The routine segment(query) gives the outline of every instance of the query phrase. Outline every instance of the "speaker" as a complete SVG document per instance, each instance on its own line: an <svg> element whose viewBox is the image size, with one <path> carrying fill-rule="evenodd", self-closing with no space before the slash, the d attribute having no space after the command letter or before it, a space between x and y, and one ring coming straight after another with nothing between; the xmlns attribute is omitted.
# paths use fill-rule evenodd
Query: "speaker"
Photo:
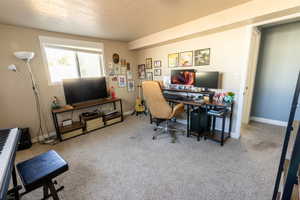
<svg viewBox="0 0 300 200"><path fill-rule="evenodd" d="M192 132L200 133L204 132L209 131L210 127L211 121L210 117L208 116L205 109L200 108L191 112L191 123L190 127Z"/></svg>
<svg viewBox="0 0 300 200"><path fill-rule="evenodd" d="M29 149L32 145L31 136L29 130L29 128L22 128L21 131L20 142L19 140L18 150L22 150Z"/></svg>

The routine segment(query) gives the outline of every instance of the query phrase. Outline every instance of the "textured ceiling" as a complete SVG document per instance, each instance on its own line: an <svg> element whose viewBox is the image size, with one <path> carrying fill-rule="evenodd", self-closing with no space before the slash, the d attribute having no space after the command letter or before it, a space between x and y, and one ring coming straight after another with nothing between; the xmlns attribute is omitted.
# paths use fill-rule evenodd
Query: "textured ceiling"
<svg viewBox="0 0 300 200"><path fill-rule="evenodd" d="M41 29L51 31L110 39L125 41L130 41L192 20L250 1L248 0L0 0L0 23L9 24Z"/></svg>

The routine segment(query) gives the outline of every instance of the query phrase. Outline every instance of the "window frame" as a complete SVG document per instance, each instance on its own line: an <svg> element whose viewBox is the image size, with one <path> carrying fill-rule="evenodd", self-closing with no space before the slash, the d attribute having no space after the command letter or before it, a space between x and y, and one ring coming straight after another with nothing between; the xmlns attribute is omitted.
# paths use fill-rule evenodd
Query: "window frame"
<svg viewBox="0 0 300 200"><path fill-rule="evenodd" d="M43 36L39 36L41 50L42 54L43 62L48 81L48 85L51 86L62 85L62 81L54 82L52 82L51 78L50 69L48 65L48 61L46 52L45 48L50 48L63 49L75 51L76 55L76 62L75 60L79 76L80 74L80 69L78 57L77 52L93 53L98 54L99 54L100 58L99 60L100 62L100 71L102 76L105 76L106 72L105 70L104 51L103 52L104 47L103 43L85 41L60 38L56 38Z"/></svg>

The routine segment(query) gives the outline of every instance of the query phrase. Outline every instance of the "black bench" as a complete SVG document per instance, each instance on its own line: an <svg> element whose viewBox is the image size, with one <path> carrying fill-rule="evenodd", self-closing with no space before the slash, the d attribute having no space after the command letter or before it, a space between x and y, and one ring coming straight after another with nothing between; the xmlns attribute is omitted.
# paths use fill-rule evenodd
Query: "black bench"
<svg viewBox="0 0 300 200"><path fill-rule="evenodd" d="M54 188L56 187L53 185L58 183L52 179L68 170L68 163L59 155L53 150L49 151L30 159L17 164L17 169L19 173L21 179L25 188L25 192L22 193L21 196L26 194L38 188L43 186L44 195L43 199L46 199L52 196L54 200L59 200L58 194L56 193L64 188L62 185L59 189ZM48 193L50 189L50 194Z"/></svg>

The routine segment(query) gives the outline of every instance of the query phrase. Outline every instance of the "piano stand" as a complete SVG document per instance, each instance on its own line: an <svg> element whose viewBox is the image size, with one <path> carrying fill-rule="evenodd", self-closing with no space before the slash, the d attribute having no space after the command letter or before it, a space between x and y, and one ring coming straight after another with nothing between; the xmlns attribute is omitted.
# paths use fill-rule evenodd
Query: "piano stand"
<svg viewBox="0 0 300 200"><path fill-rule="evenodd" d="M17 168L25 189L25 192L21 193L21 197L22 196L38 188L43 187L43 196L44 194L43 200L47 199L51 197L55 200L60 200L57 193L65 188L63 186L57 189L56 190L55 186L57 182L52 180L69 169L66 161L57 154L53 149L47 152L37 156L33 158L17 164Z"/></svg>

